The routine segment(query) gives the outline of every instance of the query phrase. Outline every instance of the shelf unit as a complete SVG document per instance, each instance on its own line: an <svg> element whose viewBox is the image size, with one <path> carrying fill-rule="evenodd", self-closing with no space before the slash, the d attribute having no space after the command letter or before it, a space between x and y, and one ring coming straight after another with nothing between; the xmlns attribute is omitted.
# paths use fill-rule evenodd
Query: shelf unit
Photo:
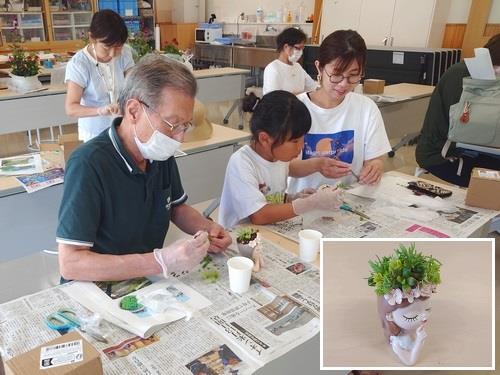
<svg viewBox="0 0 500 375"><path fill-rule="evenodd" d="M52 22L52 30L53 40L57 41L78 39L82 39L88 32L93 13L90 11L58 11L56 12L51 12Z"/></svg>
<svg viewBox="0 0 500 375"><path fill-rule="evenodd" d="M8 44L14 42L17 36L21 36L25 41L34 41L38 42L46 40L46 36L45 31L42 12L32 12L13 11L9 12L0 12L0 28ZM14 31L17 29L17 33Z"/></svg>
<svg viewBox="0 0 500 375"><path fill-rule="evenodd" d="M10 10L4 13L0 8L0 27L6 43L0 46L0 53L11 53L13 37L11 31L13 27L13 19L17 21L20 35L24 37L23 48L28 51L44 50L51 51L60 51L77 50L83 46L82 35L87 34L93 13L97 10L96 0L39 0L40 7L28 7L30 11Z"/></svg>

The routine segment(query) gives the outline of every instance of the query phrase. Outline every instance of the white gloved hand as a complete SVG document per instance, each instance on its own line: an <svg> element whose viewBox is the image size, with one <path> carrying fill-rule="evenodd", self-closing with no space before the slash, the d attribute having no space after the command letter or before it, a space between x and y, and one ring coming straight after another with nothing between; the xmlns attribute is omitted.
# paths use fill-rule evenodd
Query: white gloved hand
<svg viewBox="0 0 500 375"><path fill-rule="evenodd" d="M305 198L316 192L316 189L312 188L306 188L294 194L287 194L287 202L291 202L299 198Z"/></svg>
<svg viewBox="0 0 500 375"><path fill-rule="evenodd" d="M107 104L107 105L100 107L97 110L98 115L101 116L106 116L119 114L119 108L117 104Z"/></svg>
<svg viewBox="0 0 500 375"><path fill-rule="evenodd" d="M342 203L342 199L343 193L341 189L338 189L331 186L325 186L321 187L314 193L305 198L299 198L293 201L292 202L293 209L296 215L300 215L313 210L324 210L331 211L339 209L339 208Z"/></svg>
<svg viewBox="0 0 500 375"><path fill-rule="evenodd" d="M161 249L154 249L154 254L155 260L159 263L162 268L164 277L166 278L171 274L176 274L186 272L192 269L198 265L207 253L210 243L208 237L208 233L204 231L200 231L193 236L195 237L188 239L181 239Z"/></svg>

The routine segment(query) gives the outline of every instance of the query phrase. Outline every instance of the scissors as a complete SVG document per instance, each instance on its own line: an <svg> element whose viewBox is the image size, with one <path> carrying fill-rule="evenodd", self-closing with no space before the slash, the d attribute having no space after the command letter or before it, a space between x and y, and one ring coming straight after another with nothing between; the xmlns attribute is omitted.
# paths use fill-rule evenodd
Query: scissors
<svg viewBox="0 0 500 375"><path fill-rule="evenodd" d="M370 217L358 210L352 208L348 203L344 202L343 203L340 207L340 209L350 212L359 216L365 219L370 220Z"/></svg>
<svg viewBox="0 0 500 375"><path fill-rule="evenodd" d="M73 329L78 329L83 332L88 333L92 337L98 341L105 343L107 343L107 339L95 330L93 329L88 329L86 330L82 329L82 324L76 313L70 309L62 308L56 312L48 315L45 321L47 325L50 329L56 330L62 334L63 334Z"/></svg>

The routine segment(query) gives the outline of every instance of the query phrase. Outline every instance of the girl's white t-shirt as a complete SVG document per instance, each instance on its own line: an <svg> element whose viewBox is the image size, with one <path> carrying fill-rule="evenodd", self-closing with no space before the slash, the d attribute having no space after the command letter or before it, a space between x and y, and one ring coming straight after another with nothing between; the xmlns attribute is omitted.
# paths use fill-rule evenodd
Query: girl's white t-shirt
<svg viewBox="0 0 500 375"><path fill-rule="evenodd" d="M337 107L326 109L314 104L306 93L298 95L298 99L304 103L311 114L312 124L311 128L304 140L304 147L300 156L303 160L315 157L326 156L351 164L352 170L359 175L364 161L378 157L389 152L391 148L380 111L374 101L369 98L357 93L352 92L347 94L342 102ZM355 178L351 175L338 179L329 179L317 172L303 178L289 178L288 192L294 193L308 187L316 188L324 184L334 185L341 181L350 184L355 182Z"/></svg>
<svg viewBox="0 0 500 375"><path fill-rule="evenodd" d="M307 91L312 91L316 89L317 84L306 72L299 63L294 63L291 65L284 63L277 59L267 65L264 71L263 86L263 94L276 90L284 90L293 93L301 93Z"/></svg>
<svg viewBox="0 0 500 375"><path fill-rule="evenodd" d="M278 161L272 162L264 159L252 149L249 145L245 145L233 154L230 159L227 166L221 199L219 210L219 223L226 228L233 228L237 223L248 221L248 217L269 203L283 203L284 198L284 194L286 190L289 166L289 162L284 162Z"/></svg>

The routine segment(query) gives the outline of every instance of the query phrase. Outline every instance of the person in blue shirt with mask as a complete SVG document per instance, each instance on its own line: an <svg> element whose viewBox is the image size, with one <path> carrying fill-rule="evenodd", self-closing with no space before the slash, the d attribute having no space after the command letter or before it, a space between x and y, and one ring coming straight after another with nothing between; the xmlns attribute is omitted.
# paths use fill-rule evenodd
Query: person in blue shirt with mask
<svg viewBox="0 0 500 375"><path fill-rule="evenodd" d="M193 269L207 253L223 251L231 242L231 237L221 226L205 218L198 212L186 204L187 196L182 185L174 154L179 147L192 120L195 94L197 87L195 78L185 66L160 55L147 55L128 73L118 99L119 108L123 117L115 117L110 128L75 150L67 163L63 197L59 212L59 223L56 234L58 243L60 272L64 280L115 281L163 273L164 277ZM186 233L195 235L164 246L164 241L170 221Z"/></svg>
<svg viewBox="0 0 500 375"><path fill-rule="evenodd" d="M67 93L65 107L67 115L78 118L78 127L79 139L85 142L93 138L109 127L113 116L119 113L117 98L119 91L123 84L127 71L134 65L131 48L125 44L128 37L128 31L122 18L116 13L108 9L94 13L89 30L89 44L76 53L68 63L66 70L65 82L67 83Z"/></svg>

